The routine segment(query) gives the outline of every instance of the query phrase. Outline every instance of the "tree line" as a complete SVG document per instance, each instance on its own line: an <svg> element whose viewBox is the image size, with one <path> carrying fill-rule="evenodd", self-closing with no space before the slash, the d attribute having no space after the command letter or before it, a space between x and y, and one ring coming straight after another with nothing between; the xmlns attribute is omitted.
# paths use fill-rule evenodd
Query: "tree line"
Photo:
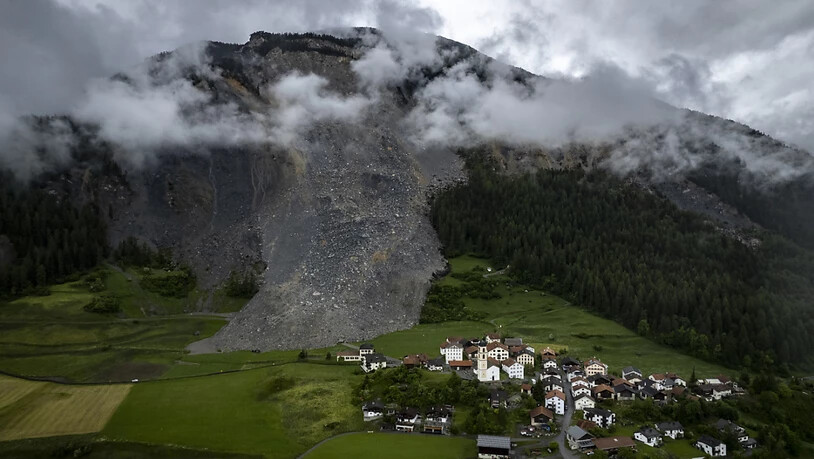
<svg viewBox="0 0 814 459"><path fill-rule="evenodd" d="M814 254L771 232L760 234L763 243L753 249L723 234L697 214L679 210L669 201L600 171L564 170L542 170L534 174L508 176L495 172L497 166L475 155L468 157L469 181L441 192L433 201L431 217L448 257L469 253L492 259L496 264L510 264L512 274L518 281L556 293L658 341L678 347L700 357L737 365L760 366L779 362L800 366L811 363L810 352L814 347L814 337L808 332L814 324L810 299L814 297Z"/></svg>

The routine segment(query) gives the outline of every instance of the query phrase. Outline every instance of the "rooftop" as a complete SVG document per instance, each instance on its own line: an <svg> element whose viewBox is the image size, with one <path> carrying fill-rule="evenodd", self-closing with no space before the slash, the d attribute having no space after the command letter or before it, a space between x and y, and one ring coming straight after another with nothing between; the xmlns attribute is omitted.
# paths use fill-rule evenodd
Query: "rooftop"
<svg viewBox="0 0 814 459"><path fill-rule="evenodd" d="M618 436L614 437L597 438L593 440L593 441L597 449L604 450L608 450L625 447L635 447L635 443L632 438L624 436Z"/></svg>
<svg viewBox="0 0 814 459"><path fill-rule="evenodd" d="M503 449L510 450L511 446L511 441L510 437L495 436L489 435L478 435L477 442L477 446L479 447L498 448Z"/></svg>

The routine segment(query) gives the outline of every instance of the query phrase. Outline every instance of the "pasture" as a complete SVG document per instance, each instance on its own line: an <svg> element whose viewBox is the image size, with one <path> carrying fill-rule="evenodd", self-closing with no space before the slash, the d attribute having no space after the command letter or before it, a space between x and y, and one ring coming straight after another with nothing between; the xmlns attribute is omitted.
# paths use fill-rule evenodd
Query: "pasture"
<svg viewBox="0 0 814 459"><path fill-rule="evenodd" d="M71 386L50 383L27 381L0 375L0 441L29 438L81 434L101 431L130 390L129 384L107 385Z"/></svg>
<svg viewBox="0 0 814 459"><path fill-rule="evenodd" d="M353 388L361 378L352 374L356 366L333 365L312 363L291 363L276 366L220 375L138 383L102 432L106 437L117 440L156 444L171 444L200 449L288 458L297 456L319 441L342 432L361 430L365 428L358 409L352 397Z"/></svg>
<svg viewBox="0 0 814 459"><path fill-rule="evenodd" d="M446 437L415 434L356 433L338 437L325 442L307 454L304 458L311 459L316 459L380 457L387 457L391 459L410 459L418 457L457 458L464 458L475 457L477 453L475 440L459 437Z"/></svg>

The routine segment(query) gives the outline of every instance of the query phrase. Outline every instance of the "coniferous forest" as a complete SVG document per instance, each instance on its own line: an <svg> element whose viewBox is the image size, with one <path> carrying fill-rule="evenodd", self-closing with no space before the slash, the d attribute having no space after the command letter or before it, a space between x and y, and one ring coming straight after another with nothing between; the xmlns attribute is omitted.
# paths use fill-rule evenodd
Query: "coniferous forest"
<svg viewBox="0 0 814 459"><path fill-rule="evenodd" d="M13 187L11 180L2 180L0 187L0 239L0 296L13 296L25 294L46 294L48 285L64 280L68 275L92 268L108 255L107 227L96 206L89 204L79 207L35 187Z"/></svg>
<svg viewBox="0 0 814 459"><path fill-rule="evenodd" d="M673 204L645 190L600 172L542 170L534 174L508 176L494 172L495 165L469 158L470 180L440 193L433 202L432 218L448 257L469 253L489 258L498 265L510 265L510 271L519 281L554 292L662 343L678 347L702 358L759 368L778 362L792 366L810 366L809 352L814 348L814 337L808 332L814 328L814 255L782 237L768 233L759 235L762 244L752 248L721 232L700 216L679 210Z"/></svg>

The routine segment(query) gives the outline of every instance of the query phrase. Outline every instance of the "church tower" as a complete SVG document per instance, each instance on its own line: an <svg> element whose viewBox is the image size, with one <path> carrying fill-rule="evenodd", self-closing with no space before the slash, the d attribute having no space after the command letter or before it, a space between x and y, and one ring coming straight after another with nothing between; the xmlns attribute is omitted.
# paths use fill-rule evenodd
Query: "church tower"
<svg viewBox="0 0 814 459"><path fill-rule="evenodd" d="M487 369L488 369L487 352L487 344L485 340L481 340L478 344L477 365L477 377L479 381L488 381L489 379Z"/></svg>

